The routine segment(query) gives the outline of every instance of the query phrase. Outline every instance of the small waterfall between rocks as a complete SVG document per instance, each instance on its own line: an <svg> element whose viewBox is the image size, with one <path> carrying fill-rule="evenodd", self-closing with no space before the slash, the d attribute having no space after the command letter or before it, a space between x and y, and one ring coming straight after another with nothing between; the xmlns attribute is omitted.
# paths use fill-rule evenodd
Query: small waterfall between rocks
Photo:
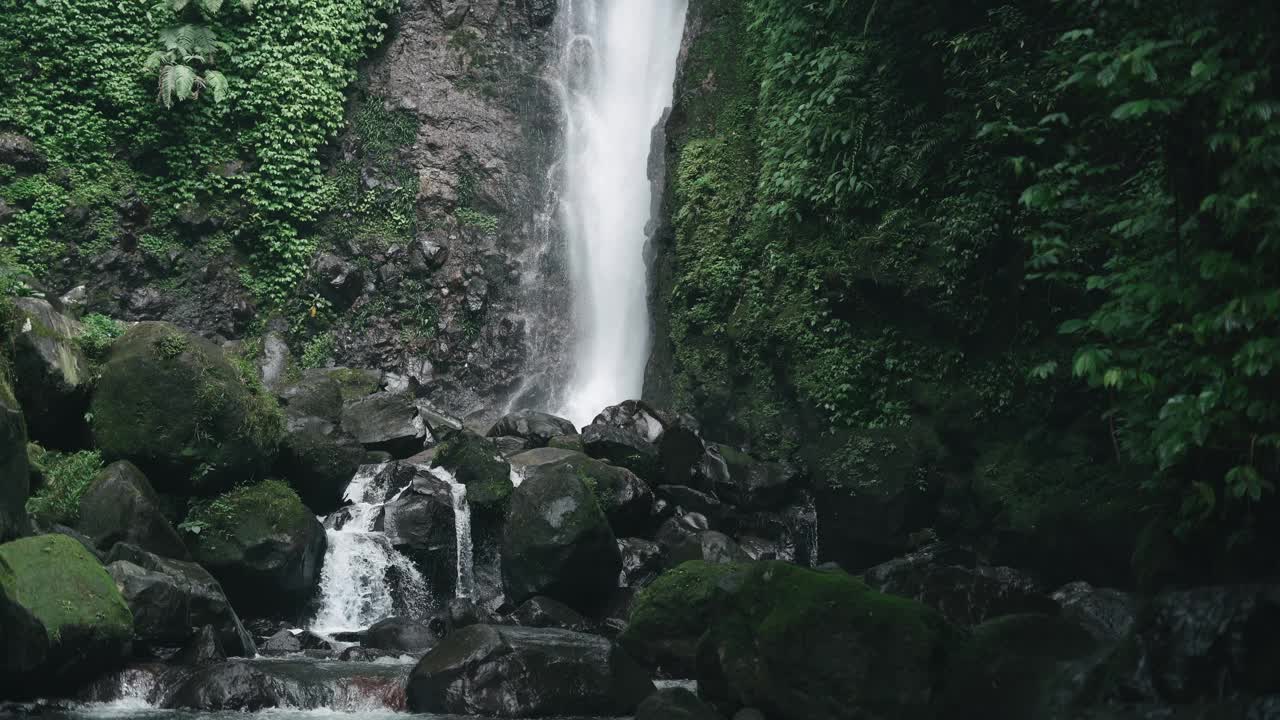
<svg viewBox="0 0 1280 720"><path fill-rule="evenodd" d="M450 487L454 516L457 557L457 577L455 591L455 597L473 599L475 592L473 548L470 508L466 498L466 487L456 480L454 476L441 466L430 470L433 476L447 483Z"/></svg>

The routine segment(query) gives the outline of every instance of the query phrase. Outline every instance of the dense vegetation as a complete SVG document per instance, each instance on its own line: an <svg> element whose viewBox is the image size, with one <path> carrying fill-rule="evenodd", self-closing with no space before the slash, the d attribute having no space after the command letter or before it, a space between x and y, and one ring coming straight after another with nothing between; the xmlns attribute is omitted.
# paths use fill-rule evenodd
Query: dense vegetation
<svg viewBox="0 0 1280 720"><path fill-rule="evenodd" d="M691 58L675 124L672 237L677 257L669 300L676 401L714 417L718 426L780 454L814 449L828 473L838 474L860 461L857 438L871 429L931 425L950 453L943 463L1022 496L1006 503L1006 521L1057 483L1072 483L1078 498L1101 489L1090 477L1151 490L1143 504L1184 534L1216 523L1234 543L1249 537L1255 512L1275 489L1279 454L1280 265L1277 261L1280 95L1275 86L1277 9L1265 3L1186 1L1154 9L1142 2L966 2L927 5L879 0L755 1L697 3L712 30Z"/></svg>
<svg viewBox="0 0 1280 720"><path fill-rule="evenodd" d="M355 63L380 40L395 0L266 0L222 5L220 0L115 3L105 1L37 3L8 0L0 4L0 128L31 137L48 164L39 172L16 175L11 167L0 165L0 195L13 215L0 231L0 274L12 286L24 273L39 279L66 265L86 262L124 241L124 250L138 248L163 263L171 251L189 246L204 258L237 253L246 259L243 281L260 299L279 305L294 293L315 245L313 222L335 202L340 182L322 174L319 151L342 127L345 89L355 77ZM190 232L201 224L218 229L207 234Z"/></svg>

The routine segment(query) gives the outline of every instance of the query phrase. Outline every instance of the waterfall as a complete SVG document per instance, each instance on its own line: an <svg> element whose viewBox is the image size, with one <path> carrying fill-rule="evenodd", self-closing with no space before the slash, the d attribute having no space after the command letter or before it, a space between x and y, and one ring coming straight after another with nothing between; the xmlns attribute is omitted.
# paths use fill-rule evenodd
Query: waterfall
<svg viewBox="0 0 1280 720"><path fill-rule="evenodd" d="M455 520L455 539L457 558L457 575L455 595L460 598L470 598L474 596L475 587L473 561L473 549L471 531L470 509L466 499L466 486L457 481L455 477L442 467L431 468L431 474L449 485Z"/></svg>
<svg viewBox="0 0 1280 720"><path fill-rule="evenodd" d="M575 327L572 375L559 412L580 425L586 424L605 406L640 396L650 348L646 264L644 258L647 226L651 220L654 190L648 172L652 132L671 104L678 52L682 39L687 0L570 0L562 4L558 20L561 55L558 66L558 91L564 119L560 220L566 243L573 297Z"/></svg>
<svg viewBox="0 0 1280 720"><path fill-rule="evenodd" d="M350 482L343 497L353 504L336 512L325 520L328 543L321 575L318 612L311 624L312 630L320 634L361 630L380 620L418 608L427 608L431 594L421 573L409 559L394 549L384 533L374 530L388 496L388 482L395 473L385 472L389 464L362 466Z"/></svg>

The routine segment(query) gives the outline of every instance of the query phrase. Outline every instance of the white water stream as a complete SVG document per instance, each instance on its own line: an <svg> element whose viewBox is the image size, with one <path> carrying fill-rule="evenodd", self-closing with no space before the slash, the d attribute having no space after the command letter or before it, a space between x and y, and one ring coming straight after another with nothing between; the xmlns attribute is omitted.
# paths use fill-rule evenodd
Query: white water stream
<svg viewBox="0 0 1280 720"><path fill-rule="evenodd" d="M648 171L652 132L670 104L688 0L569 0L561 4L558 21L561 50L558 72L560 101L564 115L563 189L559 208L568 252L576 324L572 374L559 413L580 425L586 425L603 407L640 396L650 349L645 242L655 197Z"/></svg>

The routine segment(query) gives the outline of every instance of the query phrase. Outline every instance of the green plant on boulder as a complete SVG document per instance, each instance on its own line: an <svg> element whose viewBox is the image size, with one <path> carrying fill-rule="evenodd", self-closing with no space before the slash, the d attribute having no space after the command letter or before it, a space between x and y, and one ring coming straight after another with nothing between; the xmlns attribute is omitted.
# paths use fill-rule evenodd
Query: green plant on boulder
<svg viewBox="0 0 1280 720"><path fill-rule="evenodd" d="M91 313L80 319L83 329L77 340L84 353L93 361L99 361L104 360L113 344L125 331L125 325L119 321L98 313Z"/></svg>
<svg viewBox="0 0 1280 720"><path fill-rule="evenodd" d="M211 494L266 471L283 431L283 416L274 398L263 390L254 373L241 371L212 342L183 333L169 324L147 322L132 326L112 349L91 405L92 427L97 445L108 459L128 459L140 467L159 489L199 495Z"/></svg>
<svg viewBox="0 0 1280 720"><path fill-rule="evenodd" d="M104 465L101 453L95 450L86 450L68 453L47 450L33 443L28 445L27 455L31 470L42 478L42 484L28 500L26 506L27 512L42 524L74 524L78 518L80 499Z"/></svg>

